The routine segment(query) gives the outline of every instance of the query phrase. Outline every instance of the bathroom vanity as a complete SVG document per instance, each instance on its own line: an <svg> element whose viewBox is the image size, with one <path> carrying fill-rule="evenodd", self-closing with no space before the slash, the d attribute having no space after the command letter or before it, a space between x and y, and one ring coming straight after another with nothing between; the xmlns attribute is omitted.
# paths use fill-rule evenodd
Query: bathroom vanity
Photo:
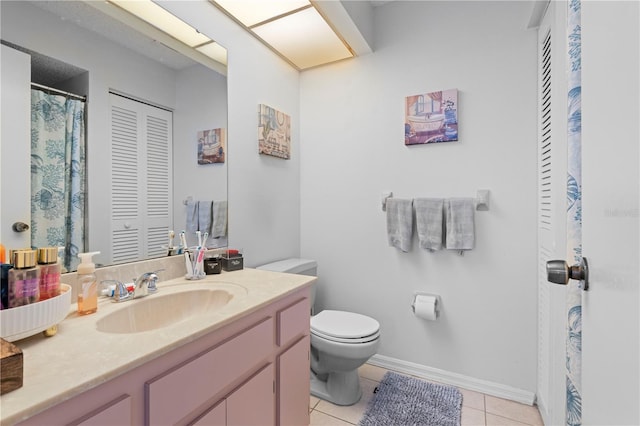
<svg viewBox="0 0 640 426"><path fill-rule="evenodd" d="M102 299L96 314L80 317L73 310L60 325L56 336L47 339L39 335L16 342L24 353L24 387L1 397L1 424L148 425L182 424L197 425L309 425L309 337L310 287L315 277L246 269L207 277L193 283L180 278L159 283L157 294L118 304Z"/></svg>

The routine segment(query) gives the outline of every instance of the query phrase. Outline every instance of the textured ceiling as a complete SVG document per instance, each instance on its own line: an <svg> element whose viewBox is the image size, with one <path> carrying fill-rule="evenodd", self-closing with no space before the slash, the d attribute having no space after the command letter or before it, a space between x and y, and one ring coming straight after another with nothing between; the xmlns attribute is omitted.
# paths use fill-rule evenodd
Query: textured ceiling
<svg viewBox="0 0 640 426"><path fill-rule="evenodd" d="M31 56L31 82L51 87L55 87L59 83L86 72L86 70L74 66L33 51L3 40L2 43L17 50L27 53Z"/></svg>
<svg viewBox="0 0 640 426"><path fill-rule="evenodd" d="M197 63L192 60L154 40L142 34L128 26L102 13L96 9L80 1L45 1L27 0L32 4L53 14L59 19L72 23L87 30L95 32L112 41L174 69L181 69ZM51 70L51 75L43 78L62 78L67 73L73 73L69 76L77 75L79 69L69 65L66 70L64 64L41 55L35 55L31 66L36 66L36 74L41 65L45 66ZM44 82L40 84L52 84Z"/></svg>

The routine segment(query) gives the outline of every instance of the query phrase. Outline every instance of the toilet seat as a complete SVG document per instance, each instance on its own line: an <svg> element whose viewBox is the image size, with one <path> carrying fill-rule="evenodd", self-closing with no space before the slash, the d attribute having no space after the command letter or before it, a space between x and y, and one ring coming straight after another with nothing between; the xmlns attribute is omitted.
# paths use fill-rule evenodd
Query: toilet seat
<svg viewBox="0 0 640 426"><path fill-rule="evenodd" d="M373 341L379 338L379 331L380 325L376 320L367 316L350 312L330 310L324 310L311 318L311 333L316 336L330 341L354 344L365 343Z"/></svg>

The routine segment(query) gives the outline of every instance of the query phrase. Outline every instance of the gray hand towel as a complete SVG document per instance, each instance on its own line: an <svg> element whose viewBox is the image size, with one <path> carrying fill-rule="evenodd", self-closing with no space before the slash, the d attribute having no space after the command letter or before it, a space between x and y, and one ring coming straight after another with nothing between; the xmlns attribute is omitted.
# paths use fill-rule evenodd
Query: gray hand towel
<svg viewBox="0 0 640 426"><path fill-rule="evenodd" d="M452 198L445 201L446 221L446 249L459 250L462 255L465 250L469 250L473 249L475 236L474 220L475 206L474 199L470 198Z"/></svg>
<svg viewBox="0 0 640 426"><path fill-rule="evenodd" d="M387 230L389 245L397 248L404 252L408 252L411 247L411 242L413 223L413 215L412 200L399 199L395 198L388 198L386 202L387 224Z"/></svg>
<svg viewBox="0 0 640 426"><path fill-rule="evenodd" d="M198 201L198 228L202 233L206 232L211 234L212 218L212 201Z"/></svg>
<svg viewBox="0 0 640 426"><path fill-rule="evenodd" d="M186 206L186 231L189 233L195 233L198 229L198 202L193 200L188 200Z"/></svg>
<svg viewBox="0 0 640 426"><path fill-rule="evenodd" d="M419 242L419 247L433 252L442 248L443 236L443 210L444 200L440 198L416 198L413 203L416 213L416 223Z"/></svg>
<svg viewBox="0 0 640 426"><path fill-rule="evenodd" d="M211 234L212 238L217 238L224 237L227 232L227 201L213 201L213 223L212 230Z"/></svg>

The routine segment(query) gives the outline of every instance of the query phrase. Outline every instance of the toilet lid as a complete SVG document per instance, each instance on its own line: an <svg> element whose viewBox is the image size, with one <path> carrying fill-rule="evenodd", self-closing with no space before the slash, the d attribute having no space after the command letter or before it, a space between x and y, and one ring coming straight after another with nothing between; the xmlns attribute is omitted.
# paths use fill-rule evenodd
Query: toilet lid
<svg viewBox="0 0 640 426"><path fill-rule="evenodd" d="M376 320L367 316L355 313L349 312L330 310L324 310L311 318L311 332L317 335L334 340L345 341L351 341L355 343L364 338L379 334L380 325Z"/></svg>

